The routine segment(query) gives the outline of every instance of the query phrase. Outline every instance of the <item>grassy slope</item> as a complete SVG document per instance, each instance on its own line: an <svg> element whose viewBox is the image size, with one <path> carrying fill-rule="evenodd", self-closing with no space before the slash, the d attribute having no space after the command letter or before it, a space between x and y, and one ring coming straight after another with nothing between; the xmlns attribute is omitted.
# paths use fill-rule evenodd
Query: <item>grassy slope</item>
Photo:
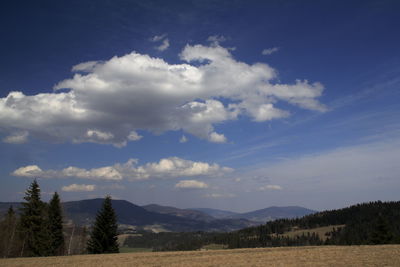
<svg viewBox="0 0 400 267"><path fill-rule="evenodd" d="M320 238L324 241L327 239L326 233L332 232L334 227L335 229L342 228L346 225L332 225L330 226L325 226L316 228L308 229L298 229L287 232L279 236L286 236L292 238L296 237L297 236L305 235L314 233L318 234Z"/></svg>
<svg viewBox="0 0 400 267"><path fill-rule="evenodd" d="M333 246L311 247L258 248L254 249L219 250L199 251L175 252L150 252L95 255L87 255L56 257L38 258L28 258L0 259L0 266L82 266L89 267L94 266L98 267L103 266L264 266L268 265L289 266L327 266L400 266L400 245L383 245L381 246Z"/></svg>

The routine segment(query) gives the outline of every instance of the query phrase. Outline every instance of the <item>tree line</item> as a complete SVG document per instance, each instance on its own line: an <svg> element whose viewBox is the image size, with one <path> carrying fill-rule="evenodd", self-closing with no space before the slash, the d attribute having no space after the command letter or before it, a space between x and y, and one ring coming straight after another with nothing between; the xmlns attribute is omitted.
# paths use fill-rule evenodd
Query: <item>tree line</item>
<svg viewBox="0 0 400 267"><path fill-rule="evenodd" d="M117 220L115 212L111 206L111 196L106 196L102 206L97 215L94 223L89 234L86 227L77 226L73 224L64 223L60 197L56 191L48 203L41 201L40 187L38 183L35 179L26 191L24 199L18 215L12 206L10 206L5 217L0 223L0 234L1 238L0 249L0 256L6 257L56 256L89 253L93 254L102 253L118 253L119 249L117 239Z"/></svg>
<svg viewBox="0 0 400 267"><path fill-rule="evenodd" d="M341 209L321 212L294 219L278 219L259 226L247 228L227 233L206 233L202 232L182 233L161 233L157 234L144 232L137 236L132 236L127 238L124 245L131 247L142 247L151 248L155 251L176 250L196 250L210 244L219 244L231 249L240 248L319 245L366 245L389 244L400 244L400 202L385 202L378 201L354 205L350 207ZM332 231L327 232L325 237L317 235L312 229L326 226L333 226ZM295 236L287 235L292 229L306 229L310 232Z"/></svg>

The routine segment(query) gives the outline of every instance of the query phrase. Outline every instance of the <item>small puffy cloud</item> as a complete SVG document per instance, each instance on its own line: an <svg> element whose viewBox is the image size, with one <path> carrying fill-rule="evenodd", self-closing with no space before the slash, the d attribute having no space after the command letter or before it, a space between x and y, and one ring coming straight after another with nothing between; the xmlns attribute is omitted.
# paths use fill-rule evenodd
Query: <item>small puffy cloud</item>
<svg viewBox="0 0 400 267"><path fill-rule="evenodd" d="M306 80L299 80L289 84L277 82L277 70L264 63L249 64L235 59L230 50L219 45L223 37L210 37L211 45L186 45L179 55L181 63L171 64L163 59L136 52L114 57L108 60L84 62L73 67L74 76L57 83L52 92L26 96L23 92L14 91L0 99L0 132L8 136L3 141L13 143L25 142L27 136L53 142L71 142L76 143L89 142L103 144L111 144L117 147L125 146L129 141L138 141L141 137L137 131L148 131L159 134L168 131L183 131L210 142L223 143L229 139L213 127L218 124L236 119L240 116L246 116L255 122L262 122L291 116L287 104L305 109L323 112L328 109L318 101L325 87L319 82L310 83ZM159 49L166 49L168 45L166 35L152 37L155 42L163 42ZM281 101L284 105L279 107Z"/></svg>
<svg viewBox="0 0 400 267"><path fill-rule="evenodd" d="M223 134L219 134L215 132L213 132L211 133L210 134L209 140L212 142L217 143L224 143L228 140L226 138Z"/></svg>
<svg viewBox="0 0 400 267"><path fill-rule="evenodd" d="M143 136L140 136L137 132L133 131L131 132L130 132L127 138L128 138L128 140L132 141L136 141L141 139Z"/></svg>
<svg viewBox="0 0 400 267"><path fill-rule="evenodd" d="M163 42L160 45L155 47L156 50L160 51L164 51L169 48L169 40L170 39L166 38L167 34L163 34L161 35L157 35L151 38L150 39L151 42Z"/></svg>
<svg viewBox="0 0 400 267"><path fill-rule="evenodd" d="M278 185L264 185L266 186L262 186L257 189L260 191L275 190L282 190L282 187Z"/></svg>
<svg viewBox="0 0 400 267"><path fill-rule="evenodd" d="M6 143L15 144L22 144L27 142L29 133L26 131L20 131L18 132L13 133L10 135L5 137L2 141Z"/></svg>
<svg viewBox="0 0 400 267"><path fill-rule="evenodd" d="M72 185L64 186L62 187L62 191L67 192L89 192L94 191L96 187L95 185L77 184L70 184Z"/></svg>
<svg viewBox="0 0 400 267"><path fill-rule="evenodd" d="M265 49L262 51L262 55L270 55L280 50L279 49L278 47L272 47L274 48L269 48Z"/></svg>
<svg viewBox="0 0 400 267"><path fill-rule="evenodd" d="M182 143L186 143L188 140L186 136L184 135L180 138L179 142Z"/></svg>
<svg viewBox="0 0 400 267"><path fill-rule="evenodd" d="M222 176L234 170L227 167L222 167L217 164L211 164L204 162L198 162L182 159L177 157L163 158L158 162L154 162L139 166L137 166L137 160L133 159L128 160L126 163L120 164L118 163L112 166L108 166L90 169L85 169L72 166L59 170L43 170L36 165L31 165L19 168L10 174L21 177L56 178L74 178L98 180L113 181L119 181L123 179L134 180L144 180L154 178L176 178L185 176L196 177L194 176L215 177Z"/></svg>
<svg viewBox="0 0 400 267"><path fill-rule="evenodd" d="M208 185L205 183L200 181L194 180L183 180L179 182L175 185L175 188L186 189L203 189L208 188Z"/></svg>
<svg viewBox="0 0 400 267"><path fill-rule="evenodd" d="M204 197L209 198L232 198L236 196L235 194L229 193L212 193L204 195Z"/></svg>
<svg viewBox="0 0 400 267"><path fill-rule="evenodd" d="M160 51L164 51L169 48L170 44L169 43L169 39L164 39L161 45L155 47L156 50Z"/></svg>
<svg viewBox="0 0 400 267"><path fill-rule="evenodd" d="M36 165L29 165L27 166L18 168L11 174L15 176L26 177L34 177L39 176L44 172Z"/></svg>

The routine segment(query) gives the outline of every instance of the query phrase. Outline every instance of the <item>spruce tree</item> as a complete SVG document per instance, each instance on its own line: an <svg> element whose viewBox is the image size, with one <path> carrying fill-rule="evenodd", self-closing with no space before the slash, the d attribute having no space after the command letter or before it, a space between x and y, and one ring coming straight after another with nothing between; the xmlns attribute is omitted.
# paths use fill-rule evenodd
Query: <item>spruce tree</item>
<svg viewBox="0 0 400 267"><path fill-rule="evenodd" d="M375 224L373 230L371 234L370 241L371 244L387 244L391 243L393 236L389 228L389 224L386 218L384 218L380 213Z"/></svg>
<svg viewBox="0 0 400 267"><path fill-rule="evenodd" d="M29 256L45 256L49 254L48 232L47 228L46 217L46 204L40 200L40 187L35 179L25 193L25 200L22 204L20 219L20 229L21 237L23 241L23 250L21 254Z"/></svg>
<svg viewBox="0 0 400 267"><path fill-rule="evenodd" d="M63 232L62 217L62 213L59 195L56 191L49 203L48 212L48 216L49 238L50 236L49 243L50 249L49 251L50 255L62 255L64 251L64 239Z"/></svg>
<svg viewBox="0 0 400 267"><path fill-rule="evenodd" d="M91 233L87 248L88 253L92 254L109 253L119 253L119 249L117 241L117 222L116 215L111 203L111 196L106 196L101 209L98 213L94 224Z"/></svg>

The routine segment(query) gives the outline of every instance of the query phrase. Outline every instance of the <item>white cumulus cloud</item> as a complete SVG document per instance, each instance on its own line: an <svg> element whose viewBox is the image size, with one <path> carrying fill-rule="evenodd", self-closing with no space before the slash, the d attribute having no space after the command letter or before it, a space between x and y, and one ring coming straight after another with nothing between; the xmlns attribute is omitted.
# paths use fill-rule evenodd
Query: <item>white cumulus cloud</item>
<svg viewBox="0 0 400 267"><path fill-rule="evenodd" d="M75 178L99 180L113 181L117 181L125 179L132 180L142 180L154 178L169 178L205 176L206 177L219 177L233 171L231 168L219 166L218 164L211 164L204 162L198 162L182 159L177 157L163 158L158 162L153 162L138 166L137 164L138 160L132 159L122 164L118 163L112 166L106 166L98 168L88 169L79 168L72 166L59 170L43 170L36 165L25 166L17 169L10 174L21 177L54 178Z"/></svg>
<svg viewBox="0 0 400 267"><path fill-rule="evenodd" d="M69 192L89 192L94 191L96 187L95 185L77 184L70 184L72 185L64 186L62 187L62 191Z"/></svg>
<svg viewBox="0 0 400 267"><path fill-rule="evenodd" d="M208 185L205 183L200 181L194 180L183 180L179 182L175 185L176 188L187 189L203 189L208 188Z"/></svg>
<svg viewBox="0 0 400 267"><path fill-rule="evenodd" d="M108 60L84 62L73 67L74 76L59 82L54 88L54 92L29 95L14 90L0 100L0 131L7 136L3 141L11 143L24 142L27 136L53 142L71 142L75 143L90 142L105 144L112 144L118 147L126 146L127 142L140 140L139 130L157 133L182 130L195 136L212 142L223 143L228 139L224 134L216 131L214 127L220 123L237 119L239 115L249 116L256 123L290 116L289 110L280 108L278 103L285 102L301 108L325 112L326 107L316 99L322 95L324 88L320 82L311 83L306 80L298 80L291 84L282 84L277 81L277 71L265 63L248 64L234 59L229 49L214 43L209 46L199 45L186 45L179 55L182 62L178 64L170 64L162 59L135 52L121 56L116 56ZM223 39L215 37L211 39L217 41ZM167 40L164 35L160 40Z"/></svg>

